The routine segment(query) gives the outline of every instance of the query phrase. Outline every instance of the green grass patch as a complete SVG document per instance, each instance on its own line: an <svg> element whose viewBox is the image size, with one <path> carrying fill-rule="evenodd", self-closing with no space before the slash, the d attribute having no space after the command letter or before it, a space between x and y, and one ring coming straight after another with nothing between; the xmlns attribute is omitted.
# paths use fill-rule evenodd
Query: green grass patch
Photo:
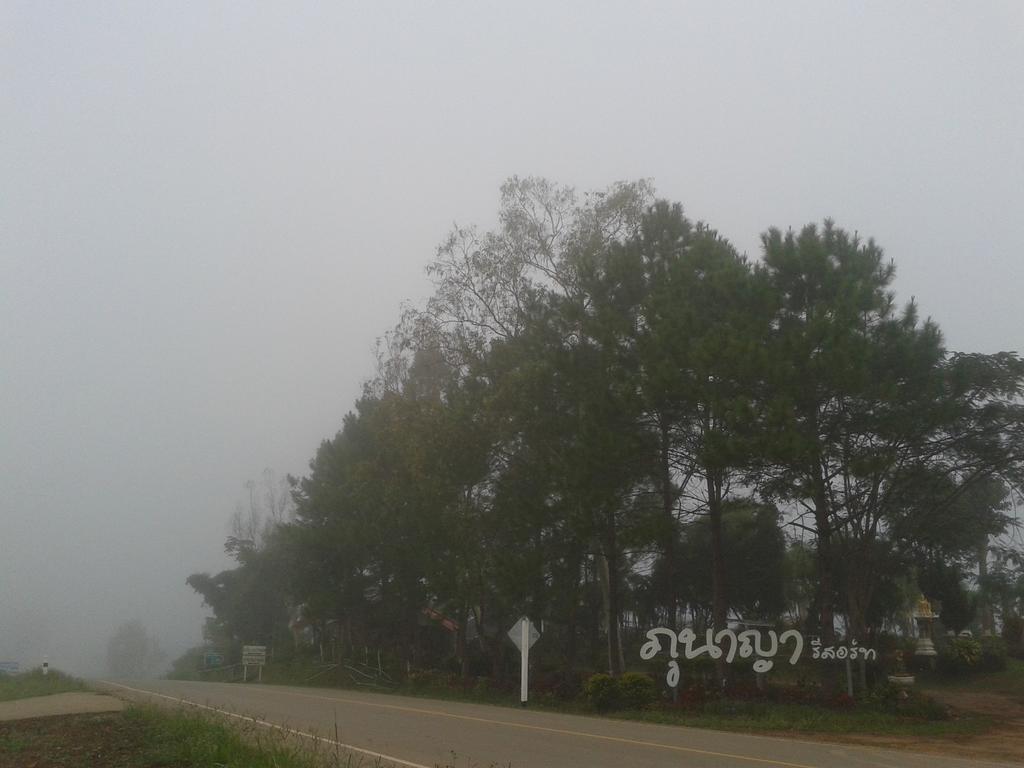
<svg viewBox="0 0 1024 768"><path fill-rule="evenodd" d="M531 709L598 717L603 717L726 731L795 734L851 734L937 738L976 735L988 731L995 724L991 718L980 715L964 715L950 719L932 720L882 711L863 704L838 710L819 705L722 699L708 702L696 709L681 709L662 705L643 710L621 710L610 713L598 713L593 707L579 701L561 701L553 697L537 696L531 698L529 705ZM403 688L395 692L407 696L488 704L500 706L520 707L518 696L492 691L477 692L448 688L431 688L409 689Z"/></svg>
<svg viewBox="0 0 1024 768"><path fill-rule="evenodd" d="M8 701L18 699L49 695L53 694L86 690L86 686L82 681L58 671L52 670L47 675L43 675L41 668L17 675L0 675L0 701Z"/></svg>
<svg viewBox="0 0 1024 768"><path fill-rule="evenodd" d="M335 768L369 768L374 762L347 754L327 754L322 747L318 753L307 743L292 743L282 733L261 728L255 725L238 727L188 711L175 711L140 705L118 713L44 718L0 723L0 766L42 765L69 768L252 768L315 768L326 765Z"/></svg>
<svg viewBox="0 0 1024 768"><path fill-rule="evenodd" d="M287 741L284 734L255 725L239 727L219 722L204 715L187 711L169 711L151 707L132 707L123 714L127 727L141 736L141 748L138 757L140 766L216 766L226 768L312 768L323 764L308 744L298 745ZM340 765L357 765L346 757Z"/></svg>
<svg viewBox="0 0 1024 768"><path fill-rule="evenodd" d="M617 713L617 717L656 723L730 731L754 732L824 734L858 734L888 736L928 737L934 738L975 735L986 732L993 724L989 718L976 716L934 721L865 709L834 711L826 708L800 704L719 701L704 706L701 710L693 712L658 709L636 712Z"/></svg>
<svg viewBox="0 0 1024 768"><path fill-rule="evenodd" d="M961 675L946 675L934 672L917 673L920 686L929 689L988 694L1004 695L1024 704L1024 659L1007 658L1007 666L1005 670Z"/></svg>

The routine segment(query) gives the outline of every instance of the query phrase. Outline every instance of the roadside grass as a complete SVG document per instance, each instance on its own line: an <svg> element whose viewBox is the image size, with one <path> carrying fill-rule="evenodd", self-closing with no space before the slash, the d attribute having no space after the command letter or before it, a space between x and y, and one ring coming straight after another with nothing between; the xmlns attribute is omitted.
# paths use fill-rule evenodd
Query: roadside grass
<svg viewBox="0 0 1024 768"><path fill-rule="evenodd" d="M583 701L564 701L548 696L541 695L531 697L528 708L560 713L638 721L660 724L728 731L791 734L816 734L924 737L961 737L981 734L991 729L994 719L984 715L964 714L948 719L934 720L882 711L865 707L833 709L821 705L724 699L708 702L696 709L682 709L664 705L641 710L620 710L602 713ZM395 694L413 697L467 702L519 708L518 696L494 691L475 693L449 688L396 689Z"/></svg>
<svg viewBox="0 0 1024 768"><path fill-rule="evenodd" d="M167 710L149 706L134 706L124 712L127 727L141 735L140 766L222 766L226 768L312 768L323 765L323 759L311 745L299 746L289 742L281 732L264 729L255 724L228 724L204 714L186 710ZM339 756L338 765L357 765L350 759L342 763Z"/></svg>
<svg viewBox="0 0 1024 768"><path fill-rule="evenodd" d="M721 701L706 705L700 711L690 712L661 709L615 713L616 717L647 722L728 731L800 734L895 736L929 738L974 736L987 732L994 722L988 717L971 715L945 720L929 720L866 709L853 709L841 711L801 704Z"/></svg>
<svg viewBox="0 0 1024 768"><path fill-rule="evenodd" d="M81 681L58 671L52 670L47 675L43 675L41 668L12 676L6 675L0 675L0 701L6 701L69 692L82 691L87 689L85 684Z"/></svg>
<svg viewBox="0 0 1024 768"><path fill-rule="evenodd" d="M1024 705L1024 660L1011 657L1007 659L1007 669L996 672L985 672L961 676L945 676L932 673L918 673L920 684L925 689L931 689L969 693L994 694L1005 696Z"/></svg>
<svg viewBox="0 0 1024 768"><path fill-rule="evenodd" d="M0 722L0 768L23 768L29 766L72 768L390 768L392 764L382 759L347 751L340 747L265 728L255 723L184 709L172 709L150 705L134 705L120 713L74 715ZM434 768L461 768L463 761L453 752L449 760ZM338 741L337 733L325 737ZM509 768L492 764L486 768Z"/></svg>
<svg viewBox="0 0 1024 768"><path fill-rule="evenodd" d="M53 717L0 723L0 768L29 765L61 766L67 768L185 768L214 766L225 768L368 768L380 764L351 754L332 754L323 749L289 743L285 735L253 725L237 727L194 712L170 710L149 706L134 706L120 713Z"/></svg>

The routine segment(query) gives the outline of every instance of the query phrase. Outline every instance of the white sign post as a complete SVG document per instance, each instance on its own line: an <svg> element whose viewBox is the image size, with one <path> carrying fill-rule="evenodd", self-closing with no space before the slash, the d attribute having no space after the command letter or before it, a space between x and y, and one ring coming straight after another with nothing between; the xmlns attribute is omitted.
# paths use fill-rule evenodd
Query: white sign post
<svg viewBox="0 0 1024 768"><path fill-rule="evenodd" d="M48 657L44 656L42 667L42 674L45 676L49 674L49 666Z"/></svg>
<svg viewBox="0 0 1024 768"><path fill-rule="evenodd" d="M508 635L515 645L520 649L521 655L521 705L525 707L528 699L528 684L529 650L541 635L526 616L520 618L514 626L509 630Z"/></svg>

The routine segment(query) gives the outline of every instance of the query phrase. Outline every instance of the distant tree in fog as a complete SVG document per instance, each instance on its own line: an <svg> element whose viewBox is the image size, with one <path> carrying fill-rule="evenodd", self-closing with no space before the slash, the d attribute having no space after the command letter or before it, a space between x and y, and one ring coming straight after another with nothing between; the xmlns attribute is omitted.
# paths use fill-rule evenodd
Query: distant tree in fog
<svg viewBox="0 0 1024 768"><path fill-rule="evenodd" d="M110 674L116 677L133 678L152 676L159 672L162 664L166 659L166 653L162 651L156 638L148 635L144 625L137 619L121 624L107 643L107 663Z"/></svg>
<svg viewBox="0 0 1024 768"><path fill-rule="evenodd" d="M230 521L230 533L226 541L225 549L228 554L237 558L240 552L258 550L262 548L268 535L279 525L285 522L292 516L294 508L287 479L278 477L272 469L267 468L263 470L261 483L250 480L244 484L249 496L247 502L239 502Z"/></svg>

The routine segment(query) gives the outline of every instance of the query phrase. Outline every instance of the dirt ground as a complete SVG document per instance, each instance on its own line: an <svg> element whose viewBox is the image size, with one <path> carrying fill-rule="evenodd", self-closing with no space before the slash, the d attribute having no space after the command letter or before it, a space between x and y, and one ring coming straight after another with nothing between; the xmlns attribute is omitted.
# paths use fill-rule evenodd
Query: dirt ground
<svg viewBox="0 0 1024 768"><path fill-rule="evenodd" d="M1024 764L1024 707L1019 700L1004 695L968 692L948 693L932 691L931 695L954 710L967 711L992 717L999 724L991 731L964 742L959 742L943 747L942 751L948 753L964 748L971 751L957 753L992 759L999 759Z"/></svg>
<svg viewBox="0 0 1024 768"><path fill-rule="evenodd" d="M811 740L835 741L881 748L900 749L924 753L1024 765L1024 706L1018 701L1006 695L929 690L929 695L949 707L954 715L959 712L986 716L995 720L995 726L988 732L974 736L960 736L926 741L919 738L896 736L876 736L856 734L833 735L809 734L805 737Z"/></svg>
<svg viewBox="0 0 1024 768"><path fill-rule="evenodd" d="M103 713L46 717L0 722L0 768L126 768L137 765L136 757L145 745L142 728L119 713Z"/></svg>

